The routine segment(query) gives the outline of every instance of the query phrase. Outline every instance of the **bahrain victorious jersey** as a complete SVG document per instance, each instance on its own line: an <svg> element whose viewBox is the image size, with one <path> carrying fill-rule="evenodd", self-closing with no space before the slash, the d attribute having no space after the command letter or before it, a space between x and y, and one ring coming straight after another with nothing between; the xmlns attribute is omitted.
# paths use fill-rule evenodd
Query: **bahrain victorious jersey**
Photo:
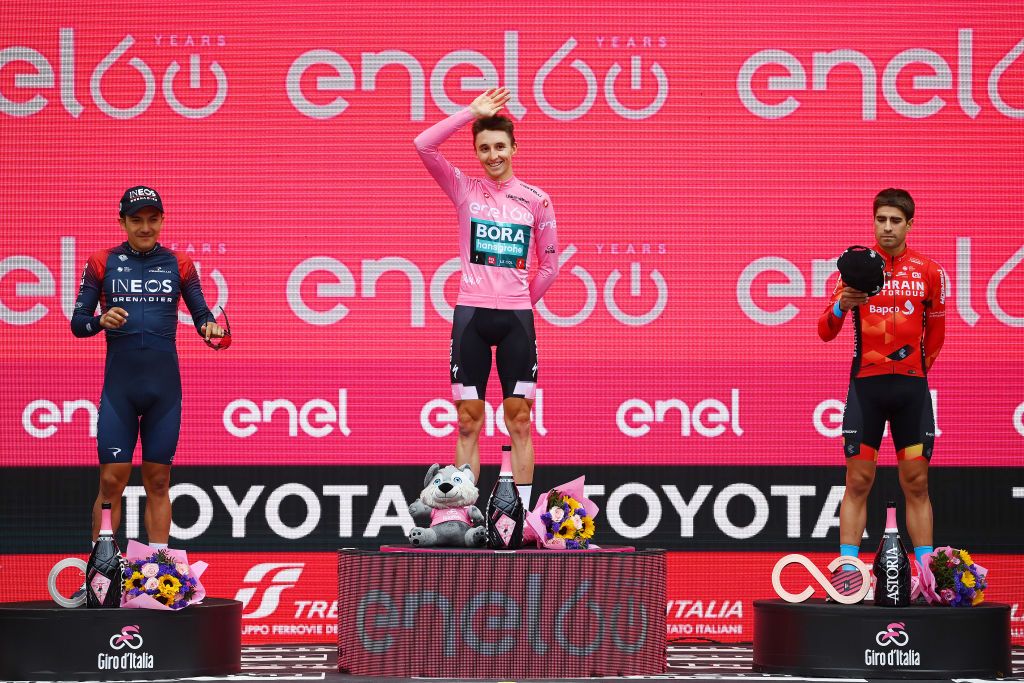
<svg viewBox="0 0 1024 683"><path fill-rule="evenodd" d="M440 154L438 146L475 117L468 108L426 129L414 141L418 154L429 172L455 205L458 217L461 281L457 303L461 305L497 309L529 309L540 299L558 274L558 253L555 218L550 200L546 193L515 178L498 183L488 178L469 178ZM531 248L536 255L538 271L531 282L528 277Z"/></svg>
<svg viewBox="0 0 1024 683"><path fill-rule="evenodd" d="M147 349L175 351L179 299L183 298L192 316L197 333L203 324L214 320L203 295L198 274L191 259L187 255L176 253L158 244L148 252L141 254L124 241L120 246L96 252L88 258L71 322L72 333L81 338L95 335L103 329L95 312L98 302L103 312L113 307L121 307L129 313L122 328L106 331L108 350L123 349Z"/></svg>
<svg viewBox="0 0 1024 683"><path fill-rule="evenodd" d="M883 289L866 303L853 309L855 345L851 377L867 377L888 374L924 376L931 367L943 344L945 331L945 281L943 271L934 261L908 248L896 257L888 256L877 243L873 248L885 259L886 279ZM840 278L825 310L819 318L818 331L822 340L829 341L838 335L846 315L836 316L833 309L845 285Z"/></svg>

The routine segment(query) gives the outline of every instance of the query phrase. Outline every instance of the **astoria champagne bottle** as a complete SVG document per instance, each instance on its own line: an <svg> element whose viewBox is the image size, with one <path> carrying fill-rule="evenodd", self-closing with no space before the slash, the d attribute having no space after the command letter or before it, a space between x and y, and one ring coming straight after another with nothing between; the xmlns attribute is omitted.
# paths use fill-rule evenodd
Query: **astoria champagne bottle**
<svg viewBox="0 0 1024 683"><path fill-rule="evenodd" d="M900 539L897 526L895 504L890 501L887 506L885 530L874 559L873 572L876 579L875 592L875 604L880 606L901 607L909 605L911 590L911 576L909 559Z"/></svg>
<svg viewBox="0 0 1024 683"><path fill-rule="evenodd" d="M86 565L86 580L87 608L109 607L119 607L122 588L121 554L113 533L111 519L111 505L103 502L102 507L101 527L98 538Z"/></svg>
<svg viewBox="0 0 1024 683"><path fill-rule="evenodd" d="M486 513L486 525L488 536L488 544L490 548L504 550L521 548L525 516L523 504L513 479L511 463L511 445L502 445L502 463L498 479L494 486L487 504Z"/></svg>

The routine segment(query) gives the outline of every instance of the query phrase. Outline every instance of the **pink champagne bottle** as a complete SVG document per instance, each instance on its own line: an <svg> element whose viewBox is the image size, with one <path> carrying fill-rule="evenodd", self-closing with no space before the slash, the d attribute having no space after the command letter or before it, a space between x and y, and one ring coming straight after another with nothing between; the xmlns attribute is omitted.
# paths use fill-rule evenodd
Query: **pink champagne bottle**
<svg viewBox="0 0 1024 683"><path fill-rule="evenodd" d="M909 558L900 538L897 525L895 504L890 501L887 506L885 530L874 559L873 572L876 579L875 590L875 605L899 607L910 605L911 577Z"/></svg>
<svg viewBox="0 0 1024 683"><path fill-rule="evenodd" d="M111 504L103 502L101 516L101 529L86 566L86 582L87 608L120 607L122 584L121 554L113 533L111 518Z"/></svg>
<svg viewBox="0 0 1024 683"><path fill-rule="evenodd" d="M511 445L502 445L502 464L498 479L494 486L487 504L486 513L486 525L488 537L488 546L493 549L506 550L519 549L522 543L525 515L524 507L513 479L511 463Z"/></svg>

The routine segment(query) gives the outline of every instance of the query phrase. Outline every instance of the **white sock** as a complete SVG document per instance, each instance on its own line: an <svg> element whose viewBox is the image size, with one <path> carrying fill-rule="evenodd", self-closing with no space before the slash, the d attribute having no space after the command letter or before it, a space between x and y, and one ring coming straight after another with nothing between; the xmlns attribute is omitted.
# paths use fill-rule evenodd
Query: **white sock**
<svg viewBox="0 0 1024 683"><path fill-rule="evenodd" d="M168 543L149 543L150 546L155 549L165 549L168 547Z"/></svg>
<svg viewBox="0 0 1024 683"><path fill-rule="evenodd" d="M530 501L532 493L532 484L519 484L517 487L519 494L524 506L528 510L530 510Z"/></svg>

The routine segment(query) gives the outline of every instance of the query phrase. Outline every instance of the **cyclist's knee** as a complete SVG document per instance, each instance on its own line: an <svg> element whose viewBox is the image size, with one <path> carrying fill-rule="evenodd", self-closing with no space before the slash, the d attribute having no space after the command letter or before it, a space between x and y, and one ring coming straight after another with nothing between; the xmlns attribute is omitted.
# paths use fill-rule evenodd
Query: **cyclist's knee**
<svg viewBox="0 0 1024 683"><path fill-rule="evenodd" d="M483 426L484 420L484 410L483 401L462 401L458 407L458 427L460 438L477 438Z"/></svg>
<svg viewBox="0 0 1024 683"><path fill-rule="evenodd" d="M516 440L523 440L528 439L531 435L531 417L529 404L524 399L512 399L506 401L504 405L504 415L506 426L510 436Z"/></svg>

